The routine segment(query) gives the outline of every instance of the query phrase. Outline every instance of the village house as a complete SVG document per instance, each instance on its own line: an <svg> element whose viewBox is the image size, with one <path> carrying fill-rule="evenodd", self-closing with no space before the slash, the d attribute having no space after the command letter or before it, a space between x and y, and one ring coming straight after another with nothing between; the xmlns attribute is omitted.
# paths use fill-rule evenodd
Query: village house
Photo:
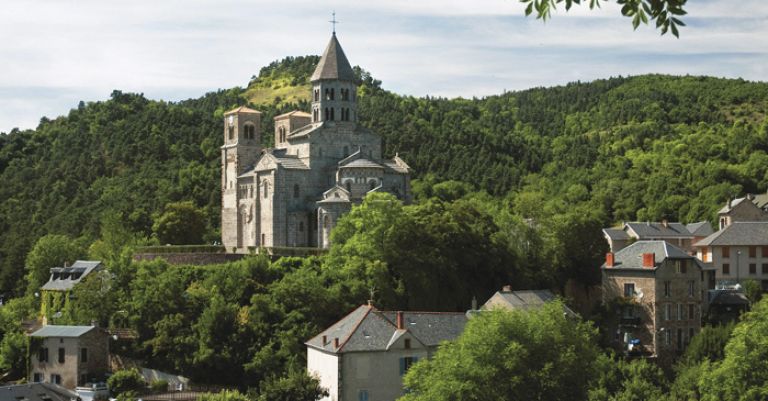
<svg viewBox="0 0 768 401"><path fill-rule="evenodd" d="M718 212L719 228L721 230L735 222L760 221L768 221L768 194L754 195L748 193L745 197L729 200L723 208Z"/></svg>
<svg viewBox="0 0 768 401"><path fill-rule="evenodd" d="M507 285L502 287L502 290L496 292L481 308L481 310L488 310L498 308L510 310L529 311L527 310L538 309L548 302L558 299L551 291L546 289L540 290L523 290L513 291L511 286ZM576 313L566 306L564 312L571 316L576 316Z"/></svg>
<svg viewBox="0 0 768 401"><path fill-rule="evenodd" d="M627 352L668 360L681 353L690 340L701 329L702 299L705 289L704 270L698 260L681 249L664 241L638 241L616 252L609 252L601 268L602 276L603 303L608 307L609 315L605 325L615 347Z"/></svg>
<svg viewBox="0 0 768 401"><path fill-rule="evenodd" d="M621 228L607 228L603 229L603 234L609 245L611 252L617 252L635 241L654 240L663 240L670 244L682 249L691 254L695 253L694 243L713 233L710 223L705 221L687 224L676 222L669 222L665 220L659 222L624 222Z"/></svg>
<svg viewBox="0 0 768 401"><path fill-rule="evenodd" d="M32 383L52 383L71 390L88 382L102 381L109 368L109 334L95 326L79 326L47 325L30 334L29 361L28 381Z"/></svg>
<svg viewBox="0 0 768 401"><path fill-rule="evenodd" d="M336 401L344 400L369 401L393 401L403 395L402 377L412 365L421 359L431 357L441 342L456 339L462 332L467 320L465 313L382 311L368 304L361 306L307 342L307 367L309 374L317 376L322 387L328 389L329 395L321 400Z"/></svg>
<svg viewBox="0 0 768 401"><path fill-rule="evenodd" d="M732 287L749 279L758 281L764 291L768 289L768 221L735 221L727 220L725 227L717 232L696 243L698 257L706 267L712 270L718 287ZM750 209L754 206L751 202L747 202L750 206L743 209Z"/></svg>
<svg viewBox="0 0 768 401"><path fill-rule="evenodd" d="M104 271L103 264L99 261L89 261L77 260L70 266L56 267L50 268L50 278L41 288L41 307L40 314L43 324L47 324L51 318L55 318L60 311L64 308L66 301L74 287L85 280L89 275Z"/></svg>

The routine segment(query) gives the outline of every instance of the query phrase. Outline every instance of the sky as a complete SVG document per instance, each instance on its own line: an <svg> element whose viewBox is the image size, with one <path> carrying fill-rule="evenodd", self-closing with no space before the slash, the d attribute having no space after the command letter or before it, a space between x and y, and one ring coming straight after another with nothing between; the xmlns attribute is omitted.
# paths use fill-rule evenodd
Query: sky
<svg viewBox="0 0 768 401"><path fill-rule="evenodd" d="M41 117L53 118L66 114L80 102L106 100L114 89L142 93L149 98L175 101L198 97L209 91L246 85L259 68L283 57L322 53L331 35L331 12L336 11L338 37L351 64L363 67L383 82L384 89L412 96L479 97L535 87L561 85L569 82L650 73L705 75L768 82L768 0L689 0L680 39L660 34L652 25L632 29L630 19L621 16L615 1L604 1L599 11L577 6L566 13L561 7L547 23L523 15L524 5L515 0L283 0L279 1L237 0L1 0L0 5L0 132L37 127Z"/></svg>

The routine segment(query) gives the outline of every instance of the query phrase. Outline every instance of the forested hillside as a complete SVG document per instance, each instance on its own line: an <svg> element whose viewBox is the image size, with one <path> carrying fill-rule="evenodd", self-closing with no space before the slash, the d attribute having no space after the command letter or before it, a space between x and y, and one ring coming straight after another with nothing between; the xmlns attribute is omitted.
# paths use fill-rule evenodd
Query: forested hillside
<svg viewBox="0 0 768 401"><path fill-rule="evenodd" d="M357 68L362 83L359 94L361 122L383 135L388 156L397 152L415 169L415 177L431 185L444 180L465 181L474 190L488 192L521 217L542 219L565 211L588 210L600 225L624 220L665 218L686 221L709 219L726 198L745 192L762 192L768 188L768 84L702 77L640 76L533 89L477 99L413 98L388 92L366 72ZM151 238L153 223L168 203L190 200L203 212L207 222L206 242L218 240L219 208L219 166L222 112L228 108L247 103L263 112L264 144L272 143L272 116L296 107L306 108L305 92L316 57L295 57L276 62L262 70L245 89L235 88L176 103L147 100L142 95L114 92L109 101L82 103L67 115L51 120L43 118L36 130L15 130L0 137L0 291L13 296L23 291L24 259L35 241L44 234L58 233L80 238L86 247L99 237L104 219L116 219L130 231Z"/></svg>

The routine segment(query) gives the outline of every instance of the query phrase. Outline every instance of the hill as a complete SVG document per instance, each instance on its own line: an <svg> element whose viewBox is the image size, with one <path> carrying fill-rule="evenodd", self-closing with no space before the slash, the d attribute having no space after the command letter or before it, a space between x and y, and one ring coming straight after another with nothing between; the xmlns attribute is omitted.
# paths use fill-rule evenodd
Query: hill
<svg viewBox="0 0 768 401"><path fill-rule="evenodd" d="M415 170L415 176L425 183L452 180L464 181L477 189L505 199L516 214L536 218L580 207L592 209L605 225L623 220L665 218L687 221L710 219L723 200L746 191L759 193L768 189L768 84L706 77L643 76L609 79L550 88L539 88L476 99L417 98L388 92L366 72L356 67L361 82L359 112L362 123L384 135L386 155L398 152ZM115 91L108 101L83 103L64 116L53 120L43 119L36 129L0 134L0 278L0 292L19 294L25 256L38 237L51 232L80 237L86 245L99 237L103 219L116 218L129 230L144 236L152 235L152 223L167 203L191 199L207 217L207 242L218 239L219 209L219 165L222 115L225 110L245 103L264 112L262 127L264 145L272 145L272 116L296 108L307 109L308 80L317 57L286 58L262 69L246 88L235 88L176 103L148 100L141 95Z"/></svg>

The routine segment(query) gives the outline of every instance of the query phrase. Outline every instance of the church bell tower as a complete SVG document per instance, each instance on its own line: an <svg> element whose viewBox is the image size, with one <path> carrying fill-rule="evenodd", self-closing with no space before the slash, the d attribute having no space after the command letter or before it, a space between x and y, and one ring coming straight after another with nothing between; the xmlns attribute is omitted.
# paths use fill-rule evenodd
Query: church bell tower
<svg viewBox="0 0 768 401"><path fill-rule="evenodd" d="M329 121L354 123L357 119L357 110L356 93L357 87L355 74L340 45L334 31L332 38L326 48L320 61L311 77L312 89L312 122L322 122Z"/></svg>

